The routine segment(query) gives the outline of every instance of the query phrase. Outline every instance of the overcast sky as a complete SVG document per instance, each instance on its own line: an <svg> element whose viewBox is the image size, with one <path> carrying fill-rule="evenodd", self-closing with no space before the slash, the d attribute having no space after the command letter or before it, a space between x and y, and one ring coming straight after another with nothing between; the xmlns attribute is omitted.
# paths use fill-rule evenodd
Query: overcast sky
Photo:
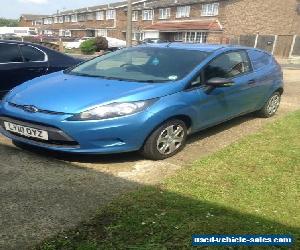
<svg viewBox="0 0 300 250"><path fill-rule="evenodd" d="M120 2L117 0L0 0L0 17L9 18L19 18L21 14L51 14L56 13L57 10L69 9L73 9L82 7L86 7L105 3Z"/></svg>

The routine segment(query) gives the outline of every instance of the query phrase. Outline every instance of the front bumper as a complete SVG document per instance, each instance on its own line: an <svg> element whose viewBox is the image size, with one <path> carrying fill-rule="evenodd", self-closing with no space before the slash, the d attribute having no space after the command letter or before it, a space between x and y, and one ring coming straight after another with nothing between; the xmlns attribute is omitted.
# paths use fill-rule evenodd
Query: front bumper
<svg viewBox="0 0 300 250"><path fill-rule="evenodd" d="M0 133L13 140L27 144L52 150L77 153L98 154L104 154L137 151L142 147L146 139L151 132L160 121L156 121L154 116L150 111L146 111L129 116L124 117L98 121L66 121L72 115L61 115L42 113L29 113L19 108L12 106L7 103L2 103L0 107ZM14 123L48 131L50 140L46 142L24 137L4 130L3 121L10 121Z"/></svg>

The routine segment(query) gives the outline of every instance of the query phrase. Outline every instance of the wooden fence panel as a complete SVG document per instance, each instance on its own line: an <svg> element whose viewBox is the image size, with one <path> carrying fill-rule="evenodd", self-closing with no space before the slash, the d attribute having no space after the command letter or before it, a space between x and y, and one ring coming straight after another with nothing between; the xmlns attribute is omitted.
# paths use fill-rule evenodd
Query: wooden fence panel
<svg viewBox="0 0 300 250"><path fill-rule="evenodd" d="M300 36L297 36L295 42L292 53L292 56L300 56Z"/></svg>
<svg viewBox="0 0 300 250"><path fill-rule="evenodd" d="M275 47L274 55L281 58L288 58L291 48L293 40L293 36L291 35L279 35L277 38L276 44Z"/></svg>
<svg viewBox="0 0 300 250"><path fill-rule="evenodd" d="M240 38L240 45L249 47L253 47L255 46L256 36L257 35L241 35Z"/></svg>
<svg viewBox="0 0 300 250"><path fill-rule="evenodd" d="M256 48L262 49L271 53L273 50L273 48L275 40L275 36L271 35L259 35Z"/></svg>

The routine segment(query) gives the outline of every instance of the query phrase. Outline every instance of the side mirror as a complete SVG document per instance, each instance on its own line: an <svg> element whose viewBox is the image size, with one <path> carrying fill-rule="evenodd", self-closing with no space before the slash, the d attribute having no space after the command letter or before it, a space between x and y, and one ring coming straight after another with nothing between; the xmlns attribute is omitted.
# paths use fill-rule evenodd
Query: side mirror
<svg viewBox="0 0 300 250"><path fill-rule="evenodd" d="M230 87L234 85L234 81L230 79L223 78L219 78L215 77L217 78L212 78L207 81L206 84L208 86L213 87L211 88L226 87Z"/></svg>

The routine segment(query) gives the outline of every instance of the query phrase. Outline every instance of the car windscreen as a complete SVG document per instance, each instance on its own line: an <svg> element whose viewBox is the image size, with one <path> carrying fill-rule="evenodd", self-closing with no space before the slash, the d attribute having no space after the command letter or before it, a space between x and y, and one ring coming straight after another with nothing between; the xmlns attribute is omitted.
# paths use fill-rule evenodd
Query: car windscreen
<svg viewBox="0 0 300 250"><path fill-rule="evenodd" d="M203 51L172 48L142 47L135 47L133 48L125 49L102 56L86 62L71 70L65 72L65 73L83 76L98 77L127 81L146 82L163 82L180 80L186 76L208 56L208 53Z"/></svg>

